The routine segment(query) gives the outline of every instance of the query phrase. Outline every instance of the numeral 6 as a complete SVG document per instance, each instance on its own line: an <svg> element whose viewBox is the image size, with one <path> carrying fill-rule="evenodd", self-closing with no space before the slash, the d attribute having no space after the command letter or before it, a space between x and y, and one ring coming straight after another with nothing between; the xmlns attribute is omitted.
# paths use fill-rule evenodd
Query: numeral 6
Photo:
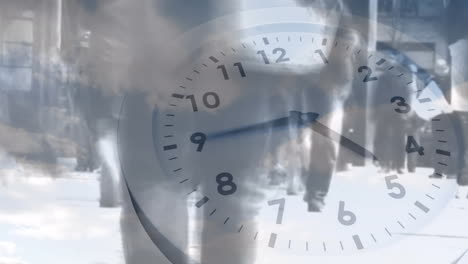
<svg viewBox="0 0 468 264"><path fill-rule="evenodd" d="M340 201L339 203L338 220L342 225L348 226L353 225L356 221L356 216L353 212L344 209L345 205L345 203L344 201Z"/></svg>

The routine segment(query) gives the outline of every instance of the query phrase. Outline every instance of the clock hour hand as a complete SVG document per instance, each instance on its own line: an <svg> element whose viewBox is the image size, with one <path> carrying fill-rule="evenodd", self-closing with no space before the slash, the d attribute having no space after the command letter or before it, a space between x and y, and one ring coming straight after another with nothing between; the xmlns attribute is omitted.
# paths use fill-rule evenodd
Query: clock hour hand
<svg viewBox="0 0 468 264"><path fill-rule="evenodd" d="M283 128L290 126L294 126L301 127L309 125L315 121L319 115L316 113L303 113L296 111L290 111L290 116L272 120L270 121L255 124L246 126L223 131L213 133L207 135L207 140L211 140L234 136L247 133L259 132L263 132L271 130L275 130Z"/></svg>

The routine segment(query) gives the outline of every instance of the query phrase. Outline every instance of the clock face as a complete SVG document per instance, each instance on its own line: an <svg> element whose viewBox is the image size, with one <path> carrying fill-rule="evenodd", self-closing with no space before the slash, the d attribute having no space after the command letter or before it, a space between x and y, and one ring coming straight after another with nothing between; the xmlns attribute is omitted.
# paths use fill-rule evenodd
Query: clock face
<svg viewBox="0 0 468 264"><path fill-rule="evenodd" d="M176 198L187 206L187 221L177 221L190 237L188 244L196 244L200 248L221 244L238 247L240 251L255 248L257 254L337 255L354 253L388 245L403 238L402 234L414 231L432 219L454 195L456 185L455 181L427 177L434 171L442 176L447 167L453 166L454 152L447 143L454 138L450 121L436 115L447 112L439 94L417 77L393 55L371 52L351 39L337 37L326 30L317 30L317 26L302 26L303 30L288 31L284 25L252 30L236 39L223 40L201 45L179 71L180 77L164 93L163 100L152 107L148 127L151 137L147 143L154 147L150 159L157 163L165 175L163 180L156 179L150 184L158 185L161 180ZM363 115L374 132L364 137L342 129L342 122L353 115ZM389 157L427 159L426 167L418 167L416 173L395 171ZM407 130L415 116L425 120L434 129L433 137L429 139L418 136L420 129ZM337 171L336 159L338 151L351 158L364 159L364 165ZM123 165L123 169L129 189L137 198L138 173ZM173 241L176 246L188 255L195 256L190 245ZM351 66L330 75L327 67ZM366 98L355 98L358 90L365 91ZM140 207L143 212L152 210L149 205ZM133 107L124 103L123 108Z"/></svg>

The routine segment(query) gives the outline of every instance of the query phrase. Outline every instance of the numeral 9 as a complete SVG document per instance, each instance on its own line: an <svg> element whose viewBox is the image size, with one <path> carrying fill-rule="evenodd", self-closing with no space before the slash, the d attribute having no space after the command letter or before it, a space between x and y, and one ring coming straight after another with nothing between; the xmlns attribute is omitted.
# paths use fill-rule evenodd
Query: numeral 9
<svg viewBox="0 0 468 264"><path fill-rule="evenodd" d="M206 140L206 136L205 134L200 132L197 132L191 135L190 140L192 143L199 145L197 147L197 151L200 152L203 150L203 146L204 146Z"/></svg>

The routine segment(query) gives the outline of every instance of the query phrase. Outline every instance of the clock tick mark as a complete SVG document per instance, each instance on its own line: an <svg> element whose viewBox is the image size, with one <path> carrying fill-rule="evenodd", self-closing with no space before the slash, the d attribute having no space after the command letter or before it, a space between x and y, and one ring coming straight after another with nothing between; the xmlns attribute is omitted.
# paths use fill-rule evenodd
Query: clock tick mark
<svg viewBox="0 0 468 264"><path fill-rule="evenodd" d="M449 166L447 164L442 162L438 162L438 164L444 166Z"/></svg>
<svg viewBox="0 0 468 264"><path fill-rule="evenodd" d="M254 238L254 240L256 240L258 235L258 232L256 232Z"/></svg>
<svg viewBox="0 0 468 264"><path fill-rule="evenodd" d="M399 221L396 222L404 229L406 229L404 225Z"/></svg>
<svg viewBox="0 0 468 264"><path fill-rule="evenodd" d="M436 199L435 198L428 194L426 194L426 197L430 198L432 200Z"/></svg>
<svg viewBox="0 0 468 264"><path fill-rule="evenodd" d="M368 57L369 60L373 55L374 54L370 54Z"/></svg>
<svg viewBox="0 0 468 264"><path fill-rule="evenodd" d="M344 247L342 241L340 241L340 245L342 252L344 249Z"/></svg>
<svg viewBox="0 0 468 264"><path fill-rule="evenodd" d="M441 120L437 118L433 118L435 119L432 119L432 121L439 121Z"/></svg>
<svg viewBox="0 0 468 264"><path fill-rule="evenodd" d="M338 43L337 40L336 42L335 40L334 47L336 47Z"/></svg>
<svg viewBox="0 0 468 264"><path fill-rule="evenodd" d="M246 45L242 43L243 44L241 44L243 48L246 48Z"/></svg>
<svg viewBox="0 0 468 264"><path fill-rule="evenodd" d="M242 224L238 230L238 234L239 233L242 231L243 227L243 226Z"/></svg>
<svg viewBox="0 0 468 264"><path fill-rule="evenodd" d="M432 101L431 98L422 98L417 100L421 103L427 103Z"/></svg>
<svg viewBox="0 0 468 264"><path fill-rule="evenodd" d="M167 145L163 147L163 150L166 151L177 149L178 145L177 147L177 144L170 144L172 145Z"/></svg>
<svg viewBox="0 0 468 264"><path fill-rule="evenodd" d="M196 187L195 189L194 189L190 192L186 195L191 195L193 193L197 191Z"/></svg>
<svg viewBox="0 0 468 264"><path fill-rule="evenodd" d="M226 56L224 52L219 52L224 56Z"/></svg>
<svg viewBox="0 0 468 264"><path fill-rule="evenodd" d="M225 224L229 221L230 217L227 217L224 222L223 224Z"/></svg>
<svg viewBox="0 0 468 264"><path fill-rule="evenodd" d="M173 172L177 172L181 170L182 170L182 168L178 168L178 169L173 170Z"/></svg>
<svg viewBox="0 0 468 264"><path fill-rule="evenodd" d="M218 209L214 209L214 210L211 211L213 212L210 212L209 216L212 216L217 210Z"/></svg>
<svg viewBox="0 0 468 264"><path fill-rule="evenodd" d="M168 124L166 125L164 126L166 127L173 127L175 125Z"/></svg>
<svg viewBox="0 0 468 264"><path fill-rule="evenodd" d="M380 65L379 66L385 63L387 61L385 59L381 58L380 60L376 62L376 65Z"/></svg>
<svg viewBox="0 0 468 264"><path fill-rule="evenodd" d="M430 108L432 109L428 109L427 111L431 112L436 110L434 109Z"/></svg>
<svg viewBox="0 0 468 264"><path fill-rule="evenodd" d="M170 104L170 106L176 107L178 106L174 104Z"/></svg>
<svg viewBox="0 0 468 264"><path fill-rule="evenodd" d="M402 73L397 76L397 77L401 77L405 74L403 73Z"/></svg>
<svg viewBox="0 0 468 264"><path fill-rule="evenodd" d="M327 38L323 38L325 39L322 39L322 46L326 46L327 42Z"/></svg>
<svg viewBox="0 0 468 264"><path fill-rule="evenodd" d="M185 96L181 94L174 94L176 93L172 94L172 97L179 99L183 99Z"/></svg>
<svg viewBox="0 0 468 264"><path fill-rule="evenodd" d="M185 89L186 89L186 87L181 85L178 87Z"/></svg>
<svg viewBox="0 0 468 264"><path fill-rule="evenodd" d="M194 73L199 74L200 74L200 72L196 70L193 70Z"/></svg>
<svg viewBox="0 0 468 264"><path fill-rule="evenodd" d="M205 63L201 64L205 67L208 67Z"/></svg>
<svg viewBox="0 0 468 264"><path fill-rule="evenodd" d="M437 172L433 173L439 177L443 177L444 176L440 173Z"/></svg>
<svg viewBox="0 0 468 264"><path fill-rule="evenodd" d="M451 153L449 151L438 149L436 149L436 154L447 156L451 156Z"/></svg>
<svg viewBox="0 0 468 264"><path fill-rule="evenodd" d="M302 42L302 36L300 36L300 42Z"/></svg>
<svg viewBox="0 0 468 264"><path fill-rule="evenodd" d="M327 243L323 242L323 251L326 252L327 250L326 244Z"/></svg>
<svg viewBox="0 0 468 264"><path fill-rule="evenodd" d="M186 182L190 179L185 179L181 181L178 183L181 184Z"/></svg>
<svg viewBox="0 0 468 264"><path fill-rule="evenodd" d="M174 157L167 159L171 161L172 160L176 160L177 158L178 157Z"/></svg>
<svg viewBox="0 0 468 264"><path fill-rule="evenodd" d="M209 57L209 58L212 62L216 63L220 62L219 61L216 57L212 56Z"/></svg>
<svg viewBox="0 0 468 264"><path fill-rule="evenodd" d="M288 247L290 250L291 246L291 240L289 240Z"/></svg>
<svg viewBox="0 0 468 264"><path fill-rule="evenodd" d="M231 49L233 52L237 52L235 51L237 50L231 47Z"/></svg>
<svg viewBox="0 0 468 264"><path fill-rule="evenodd" d="M164 136L164 138L172 138L174 136L172 135L168 135Z"/></svg>
<svg viewBox="0 0 468 264"><path fill-rule="evenodd" d="M378 242L377 241L374 235L371 233L371 236L374 241L374 242Z"/></svg>
<svg viewBox="0 0 468 264"><path fill-rule="evenodd" d="M253 44L256 46L257 45L255 41L253 41Z"/></svg>
<svg viewBox="0 0 468 264"><path fill-rule="evenodd" d="M361 240L359 236L357 235L353 235L352 237L355 243L358 250L360 250L364 248Z"/></svg>
<svg viewBox="0 0 468 264"><path fill-rule="evenodd" d="M184 78L189 81L193 81L193 79L188 77Z"/></svg>
<svg viewBox="0 0 468 264"><path fill-rule="evenodd" d="M204 205L209 201L209 198L206 196L205 196L194 205L198 208L200 208Z"/></svg>
<svg viewBox="0 0 468 264"><path fill-rule="evenodd" d="M277 37L276 36L276 41L279 42L279 38Z"/></svg>
<svg viewBox="0 0 468 264"><path fill-rule="evenodd" d="M360 48L357 52L357 54L360 54L361 50Z"/></svg>
<svg viewBox="0 0 468 264"><path fill-rule="evenodd" d="M387 69L387 70L391 70L395 67L393 66L392 66Z"/></svg>
<svg viewBox="0 0 468 264"><path fill-rule="evenodd" d="M392 235L386 227L385 229L386 233L391 237Z"/></svg>
<svg viewBox="0 0 468 264"><path fill-rule="evenodd" d="M408 213L410 217L414 219L415 220L417 220L415 216L413 214L409 213Z"/></svg>
<svg viewBox="0 0 468 264"><path fill-rule="evenodd" d="M267 37L263 37L263 41L265 45L269 45L270 43Z"/></svg>
<svg viewBox="0 0 468 264"><path fill-rule="evenodd" d="M433 184L431 185L438 189L442 188L441 187L435 184Z"/></svg>
<svg viewBox="0 0 468 264"><path fill-rule="evenodd" d="M447 143L447 141L443 140L438 140L438 142L443 143Z"/></svg>
<svg viewBox="0 0 468 264"><path fill-rule="evenodd" d="M444 132L446 130L441 129L437 129L436 132Z"/></svg>
<svg viewBox="0 0 468 264"><path fill-rule="evenodd" d="M309 245L307 240L305 245L306 247L306 251L309 251Z"/></svg>
<svg viewBox="0 0 468 264"><path fill-rule="evenodd" d="M413 204L425 213L428 213L430 209L420 202L418 201L417 201Z"/></svg>
<svg viewBox="0 0 468 264"><path fill-rule="evenodd" d="M170 117L174 117L176 115L172 114L166 114L166 116Z"/></svg>

